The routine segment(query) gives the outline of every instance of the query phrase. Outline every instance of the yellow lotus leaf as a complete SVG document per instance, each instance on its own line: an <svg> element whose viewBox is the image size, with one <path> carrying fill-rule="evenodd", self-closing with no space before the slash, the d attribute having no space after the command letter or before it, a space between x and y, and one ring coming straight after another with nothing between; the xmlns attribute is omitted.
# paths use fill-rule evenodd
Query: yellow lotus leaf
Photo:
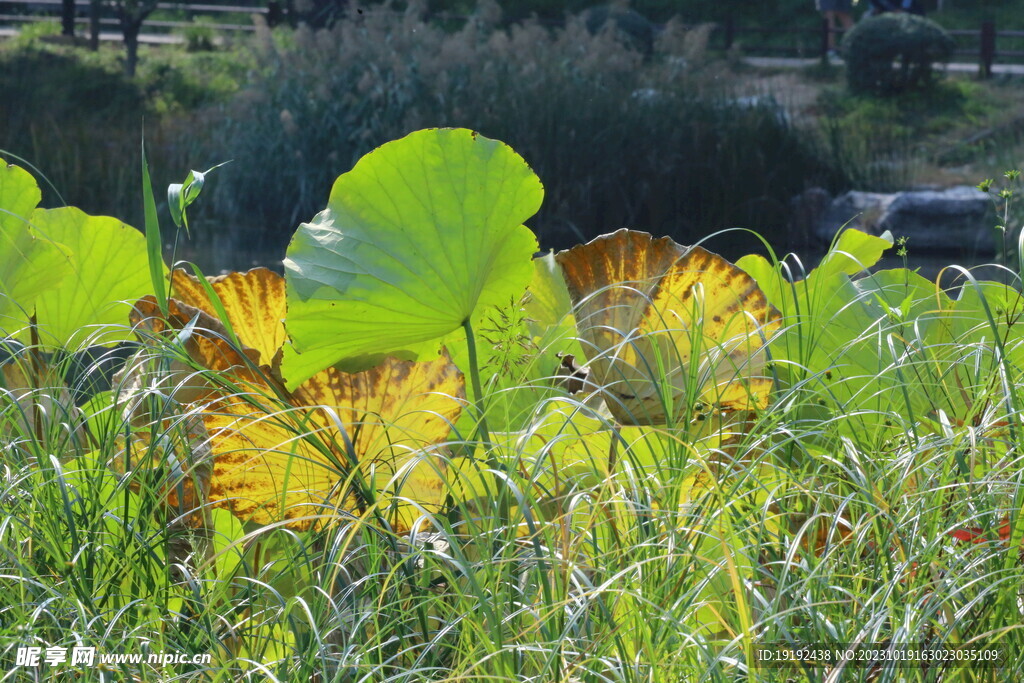
<svg viewBox="0 0 1024 683"><path fill-rule="evenodd" d="M131 324L138 330L143 330L151 335L177 333L185 329L195 320L195 324L183 343L184 350L193 363L208 370L231 374L233 380L265 385L264 378L251 367L259 361L259 351L249 348L236 349L230 342L228 332L220 321L198 309L172 299L168 300L168 315L163 315L154 297L148 296L136 302L130 315ZM193 368L180 361L173 361L162 380L169 391L179 403L193 403L212 398L217 392L216 388Z"/></svg>
<svg viewBox="0 0 1024 683"><path fill-rule="evenodd" d="M724 259L699 247L684 248L668 238L654 239L648 234L623 229L558 254L577 313L577 328L591 363L592 379L601 386L608 408L621 424L650 425L703 419L714 413L748 411L766 406L772 383L765 370L766 342L779 330L780 314L770 305L752 278Z"/></svg>
<svg viewBox="0 0 1024 683"><path fill-rule="evenodd" d="M316 520L332 513L345 478L341 464L319 447L315 440L304 436L301 415L267 397L239 397L217 403L204 413L204 424L209 435L213 461L209 498L218 507L225 507L242 520L265 524L287 521L290 528L309 529Z"/></svg>
<svg viewBox="0 0 1024 683"><path fill-rule="evenodd" d="M203 423L196 415L161 419L159 429L142 428L132 431L128 437L119 436L115 439L116 451L106 464L112 470L122 475L133 474L128 486L135 492L141 491L144 484L159 492L167 518L173 525L199 529L208 525L210 511L205 507L210 477L209 446Z"/></svg>
<svg viewBox="0 0 1024 683"><path fill-rule="evenodd" d="M285 279L269 269L260 267L244 273L235 272L222 276L208 278L211 287L220 300L232 329L242 344L257 351L261 365L273 365L274 359L285 343L286 335L283 321L286 314ZM195 277L178 268L171 274L172 296L180 302L200 310L214 318L218 316L217 310L202 283Z"/></svg>
<svg viewBox="0 0 1024 683"><path fill-rule="evenodd" d="M435 446L445 441L462 408L464 377L446 356L425 363L389 359L373 369L351 374L330 367L307 380L291 396L292 409L273 412L238 400L206 415L205 422L212 439L214 466L210 498L230 508L240 518L264 524L285 520L291 527L301 529L324 525L339 508L357 515L367 511L369 495L359 492L358 479L371 489L379 510L398 532L406 532L422 513L412 502L436 513L445 501L445 460L437 455Z"/></svg>

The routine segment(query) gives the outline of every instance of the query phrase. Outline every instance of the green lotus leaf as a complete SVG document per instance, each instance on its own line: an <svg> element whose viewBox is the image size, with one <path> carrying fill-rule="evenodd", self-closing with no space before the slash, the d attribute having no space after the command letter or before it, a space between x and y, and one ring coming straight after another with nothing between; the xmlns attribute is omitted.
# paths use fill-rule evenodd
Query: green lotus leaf
<svg viewBox="0 0 1024 683"><path fill-rule="evenodd" d="M33 228L49 239L66 247L71 259L71 270L59 285L41 294L36 303L36 315L40 342L45 346L76 348L88 340L89 344L113 344L133 337L127 323L131 304L153 291L149 274L146 240L141 232L113 218L89 216L76 208L67 207L53 210L38 209L32 215Z"/></svg>
<svg viewBox="0 0 1024 683"><path fill-rule="evenodd" d="M573 355L581 365L587 358L577 336L576 320L572 308L572 301L561 268L555 259L553 251L534 259L535 271L528 288L529 294L525 307L528 328L538 348L550 358Z"/></svg>
<svg viewBox="0 0 1024 683"><path fill-rule="evenodd" d="M867 302L872 303L878 317L885 316L888 327L892 327L906 343L918 342L922 345L930 345L947 341L945 327L947 312L952 303L948 295L936 283L925 278L915 271L901 268L876 272L855 282L857 289L868 297Z"/></svg>
<svg viewBox="0 0 1024 683"><path fill-rule="evenodd" d="M537 336L541 336L548 327L563 325L568 318L570 324L574 325L572 310L572 301L560 267L555 259L554 252L549 252L534 259L534 273L529 285L530 295L526 305L530 315L530 323Z"/></svg>
<svg viewBox="0 0 1024 683"><path fill-rule="evenodd" d="M887 230L880 236L874 236L855 229L847 229L841 233L829 252L822 260L817 270L822 278L841 273L853 276L864 271L877 263L885 251L893 246L893 237Z"/></svg>
<svg viewBox="0 0 1024 683"><path fill-rule="evenodd" d="M942 330L946 335L936 347L942 384L934 393L938 407L943 409L951 419L970 422L1003 394L999 388L1005 377L1010 383L1019 384L1024 373L1024 297L1015 286L997 282L972 280L964 283L956 300L948 302ZM1009 410L1004 404L999 410Z"/></svg>
<svg viewBox="0 0 1024 683"><path fill-rule="evenodd" d="M891 236L876 237L854 230L845 230L820 264L803 279L790 282L784 269L756 255L743 256L736 264L755 279L770 301L783 315L783 331L773 346L774 358L782 361L777 370L784 386L804 385L820 394L822 400L839 407L851 418L841 421L842 428L862 433L875 433L889 414L905 410L906 394L891 391L898 378L887 336L890 331L884 306L891 302L898 310L907 298L915 299L919 282L888 275L873 280L874 275L855 282L851 277L877 263L883 251L892 245Z"/></svg>
<svg viewBox="0 0 1024 683"><path fill-rule="evenodd" d="M950 328L955 340L962 344L975 344L987 339L990 344L996 339L1003 340L1004 345L1019 341L1024 333L1024 325L1020 324L1024 316L1024 296L1015 287L1002 283L990 281L968 281L963 284L959 296L950 307Z"/></svg>
<svg viewBox="0 0 1024 683"><path fill-rule="evenodd" d="M814 357L825 363L836 362L836 354L847 352L849 344L870 329L878 314L876 292L858 289L851 277L876 263L885 249L893 245L889 234L877 237L851 229L843 232L821 263L802 280L790 282L783 268L770 264L760 255L747 255L738 260L736 265L754 278L770 302L782 313L785 320L784 331L775 347L787 359L812 370L816 367ZM886 280L889 288L880 288L888 299L896 295L891 290L897 282Z"/></svg>
<svg viewBox="0 0 1024 683"><path fill-rule="evenodd" d="M561 268L550 253L533 259L534 272L528 285L503 306L478 307L471 319L477 342L477 356L481 382L486 400L488 425L496 431L503 432L519 429L538 403L554 396L564 395L565 388L560 386L559 375L564 375L563 356L570 355L582 364L586 358L576 336L576 326L571 301ZM468 347L463 330L457 329L443 340L454 363L468 375L470 371ZM461 433L472 433L477 417L470 411L463 411L458 427Z"/></svg>
<svg viewBox="0 0 1024 683"><path fill-rule="evenodd" d="M284 356L284 373L291 388L328 365L340 363L349 370L371 363L385 354L414 355L462 325L480 306L505 305L520 294L533 275L532 255L537 247L533 234L522 223L538 210L543 196L542 186L525 161L508 146L464 129L436 129L417 132L372 151L334 183L327 209L299 228L289 245L285 261L288 307L287 328L294 350Z"/></svg>
<svg viewBox="0 0 1024 683"><path fill-rule="evenodd" d="M41 193L33 177L25 170L17 166L8 164L0 158L0 231L7 233L24 229L26 220L41 201Z"/></svg>
<svg viewBox="0 0 1024 683"><path fill-rule="evenodd" d="M29 220L41 197L39 189L31 175L22 168L7 164L0 158L0 336L12 335L25 327L34 311L38 297L47 290L57 286L70 269L70 263L65 250L34 230Z"/></svg>

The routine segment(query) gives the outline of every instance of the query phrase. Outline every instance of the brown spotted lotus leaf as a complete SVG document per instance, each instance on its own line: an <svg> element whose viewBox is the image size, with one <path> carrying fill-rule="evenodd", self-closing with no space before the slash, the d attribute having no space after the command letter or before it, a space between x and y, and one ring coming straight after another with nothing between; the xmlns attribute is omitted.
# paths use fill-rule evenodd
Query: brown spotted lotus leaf
<svg viewBox="0 0 1024 683"><path fill-rule="evenodd" d="M153 297L149 296L136 302L129 319L143 339L175 336L194 322L193 330L182 341L188 360L173 358L163 366L148 359L152 352L144 351L129 362L122 374L119 404L127 421L135 427L128 439L119 438L120 450L108 465L122 475L134 470L136 477L152 476L165 501L166 513L180 524L194 529L208 527L208 510L205 505L210 484L212 454L201 413L195 408L226 394L225 390L211 382L199 368L221 372L237 386L269 388L262 374L254 370L260 358L259 352L247 347L237 348L228 341L230 335L221 322L203 311L173 299L168 301L168 314L164 315ZM156 401L161 414L151 415L153 391L162 395ZM161 423L155 431L149 428L155 420ZM151 442L154 431L159 437L159 443ZM166 406L163 397L171 399Z"/></svg>
<svg viewBox="0 0 1024 683"><path fill-rule="evenodd" d="M430 362L412 363L391 359L365 372L348 374L331 367L310 378L289 395L278 382L276 367L284 342L284 279L266 268L209 279L242 349L233 346L202 283L180 270L173 273L169 315L164 317L151 297L137 303L133 321L152 334L175 334L196 318L195 328L184 344L192 363L228 377L241 391L228 393L195 378L193 368L173 366L169 385L186 388L174 394L179 401L202 408L203 426L212 467L209 478L209 501L229 509L242 520L265 524L280 522L299 530L321 525L336 517L338 508L355 513L367 510L367 497L376 497L380 510L390 510L395 530L406 530L421 512L408 502L391 505L395 497L408 499L436 512L444 500L445 469L441 459L431 454L433 445L446 441L452 423L461 412L465 384L462 375L446 355ZM372 490L371 496L359 495L358 477Z"/></svg>
<svg viewBox="0 0 1024 683"><path fill-rule="evenodd" d="M601 387L609 409L620 423L628 425L655 425L765 408L773 382L766 372L766 343L779 329L780 317L751 277L724 259L699 247L684 247L667 238L653 239L649 234L623 229L558 254L572 300L577 309L577 328L590 361L591 379Z"/></svg>
<svg viewBox="0 0 1024 683"><path fill-rule="evenodd" d="M355 483L358 476L371 490L380 511L390 514L389 522L397 532L406 532L423 511L438 512L444 502L446 465L433 446L444 442L460 413L464 396L464 377L445 355L428 362L401 361L390 358L371 370L349 374L330 367L307 380L291 395L290 406L264 407L261 411L242 398L222 401L204 417L214 455L214 464L210 499L226 507L243 520L266 524L282 521L296 530L323 526L335 519L339 508L356 515L366 511L369 502Z"/></svg>
<svg viewBox="0 0 1024 683"><path fill-rule="evenodd" d="M237 381L264 383L259 373L251 369L259 363L259 351L243 346L240 350L231 344L229 333L221 322L207 313L173 299L168 300L168 315L163 315L154 297L147 296L136 303L129 317L133 327L150 335L172 336L185 329L195 319L194 329L183 341L183 347L189 358L196 366L229 375ZM163 377L159 378L161 384L179 404L193 404L213 398L219 391L191 365L181 360L173 360Z"/></svg>
<svg viewBox="0 0 1024 683"><path fill-rule="evenodd" d="M259 365L276 366L280 361L280 353L286 339L284 320L286 312L285 281L283 277L266 268L257 268L244 273L235 272L208 279L210 286L220 300L232 329L242 344L257 351ZM178 268L171 275L171 296L186 305L201 310L215 319L218 313L204 286L197 278Z"/></svg>

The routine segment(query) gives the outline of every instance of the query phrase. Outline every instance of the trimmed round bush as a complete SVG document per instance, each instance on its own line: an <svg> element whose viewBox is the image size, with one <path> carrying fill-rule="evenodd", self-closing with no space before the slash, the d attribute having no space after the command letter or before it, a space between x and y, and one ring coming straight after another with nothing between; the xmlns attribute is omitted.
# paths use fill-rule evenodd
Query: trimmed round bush
<svg viewBox="0 0 1024 683"><path fill-rule="evenodd" d="M911 14L899 13L869 18L856 25L845 37L842 44L846 66L848 86L852 92L881 95L889 95L911 90L928 88L934 81L933 63L949 61L955 47L953 40L943 28L931 20Z"/></svg>
<svg viewBox="0 0 1024 683"><path fill-rule="evenodd" d="M616 35L628 46L647 56L653 53L655 30L654 25L642 15L633 10L609 5L605 5L592 8L585 13L586 27L591 34L597 34L611 24Z"/></svg>

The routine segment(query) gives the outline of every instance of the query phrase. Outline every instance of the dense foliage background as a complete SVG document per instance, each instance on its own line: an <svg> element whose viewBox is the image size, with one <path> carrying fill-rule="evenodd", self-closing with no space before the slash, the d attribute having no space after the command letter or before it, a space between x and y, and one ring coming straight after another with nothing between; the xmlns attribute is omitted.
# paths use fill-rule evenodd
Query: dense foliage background
<svg viewBox="0 0 1024 683"><path fill-rule="evenodd" d="M637 1L625 31L596 32L585 4L570 2L469 2L326 4L328 8L348 8L327 27L269 27L258 18L254 40L237 34L185 31L182 47L143 48L137 76L122 75L120 50L112 46L95 52L61 43L47 33L60 28L42 22L0 45L0 149L30 161L52 182L43 201L53 207L65 202L141 224L141 208L135 196L139 137L144 125L158 187L179 179L184 170L234 161L217 172L207 199L196 209L195 257L216 268L272 262L292 229L322 207L330 181L366 152L415 128L464 125L510 143L524 155L546 184L547 199L534 224L544 247L561 247L623 225L649 229L689 243L724 227L754 228L777 244L789 244L793 197L809 188L883 190L952 182L923 167L936 160L943 169L979 159L987 167L1012 167L1018 127L1013 121L1013 84L996 82L985 88L965 81L941 83L927 96L857 97L845 91L842 68L812 68L780 88L780 73L752 71L741 59L755 47L790 46L816 55L820 18L810 2L725 3ZM1024 3L1007 1L973 4L947 1L943 12L931 15L947 26L968 25L990 12L1012 28ZM723 52L721 22L726 6L740 25L807 29L805 33L738 34L734 50ZM636 35L637 15L659 24L658 32ZM972 183L992 171L966 169L959 176ZM742 252L754 243L722 246ZM299 2L296 13L317 9Z"/></svg>
<svg viewBox="0 0 1024 683"><path fill-rule="evenodd" d="M417 128L463 125L514 145L546 182L546 202L534 225L544 247L561 247L623 225L646 227L689 243L717 229L740 226L771 233L785 226L789 199L810 185L841 188L845 178L814 137L799 132L773 97L737 97L725 76L729 65L708 55L708 28L669 27L660 34L650 56L614 33L591 33L581 18L556 29L530 22L503 28L485 6L473 21L452 32L417 13L397 14L384 8L351 15L328 29L270 30L262 26L252 47L229 53L186 53L159 61L143 59L139 78L129 81L112 73L95 54L81 59L32 44L7 53L0 89L13 93L0 106L11 111L0 145L44 168L67 201L94 211L136 217L130 166L144 117L156 169L207 168L225 160L234 161L220 171L195 222L216 226L217 251L236 243L267 252L280 248L298 222L309 219L323 204L329 183L370 149ZM87 117L75 115L96 99L96 86L112 93ZM54 100L66 102L66 109L46 106ZM67 141L53 146L54 132ZM46 86L32 87L42 74Z"/></svg>

